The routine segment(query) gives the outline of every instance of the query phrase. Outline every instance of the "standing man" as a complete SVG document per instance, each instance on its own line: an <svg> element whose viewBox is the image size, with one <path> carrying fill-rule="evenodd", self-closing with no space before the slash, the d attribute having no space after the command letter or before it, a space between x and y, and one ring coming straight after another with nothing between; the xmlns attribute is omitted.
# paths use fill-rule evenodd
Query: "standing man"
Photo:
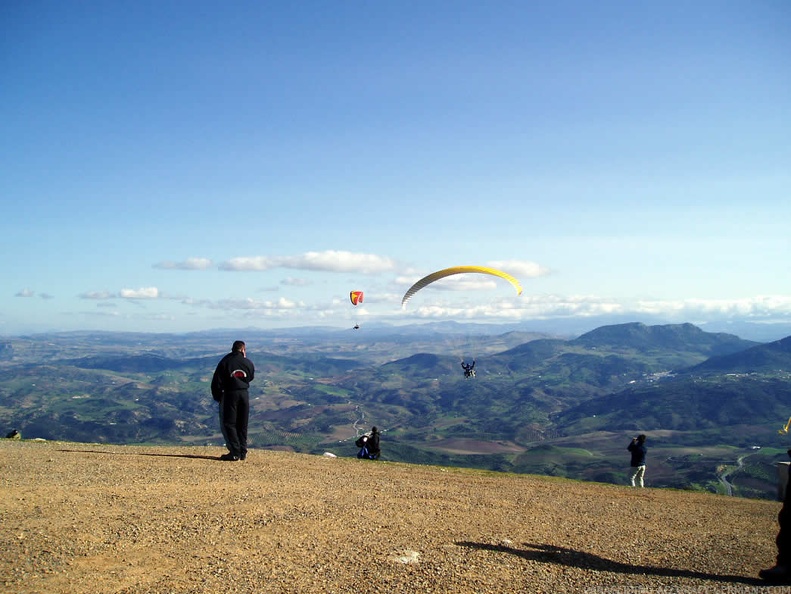
<svg viewBox="0 0 791 594"><path fill-rule="evenodd" d="M221 428L229 452L219 458L224 461L245 460L247 452L247 434L249 415L249 384L254 378L254 365L246 356L246 344L242 341L238 340L233 343L231 352L223 357L217 366L212 379L211 388L213 399L219 403Z"/></svg>
<svg viewBox="0 0 791 594"><path fill-rule="evenodd" d="M635 488L637 480L640 488L644 487L644 480L647 449L645 445L646 435L642 434L633 438L627 448L631 455L631 472L630 476L631 486Z"/></svg>
<svg viewBox="0 0 791 594"><path fill-rule="evenodd" d="M370 459L374 460L378 460L380 456L381 452L380 447L380 435L378 430L376 426L373 426L371 430L370 439L369 437L368 446Z"/></svg>
<svg viewBox="0 0 791 594"><path fill-rule="evenodd" d="M632 438L632 442L625 448L632 453L632 462L631 460L632 471L628 478L632 481L632 486L636 487L635 480L642 487L644 487L643 480L645 476L645 456L648 452L648 448L645 445L645 435L642 434Z"/></svg>
<svg viewBox="0 0 791 594"><path fill-rule="evenodd" d="M770 568L759 571L759 577L767 582L778 584L791 584L791 483L786 486L783 498L783 504L778 515L779 530L775 540L777 549L776 565ZM786 452L791 459L791 448Z"/></svg>

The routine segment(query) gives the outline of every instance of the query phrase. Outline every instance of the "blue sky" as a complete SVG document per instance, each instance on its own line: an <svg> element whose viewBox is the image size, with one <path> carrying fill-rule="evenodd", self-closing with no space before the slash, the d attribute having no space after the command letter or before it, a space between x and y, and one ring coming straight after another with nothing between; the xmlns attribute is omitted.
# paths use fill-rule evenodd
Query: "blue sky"
<svg viewBox="0 0 791 594"><path fill-rule="evenodd" d="M0 276L0 335L50 330L121 330L175 332L222 328L346 325L360 320L402 323L420 320L525 321L607 314L696 322L720 319L791 322L791 166L791 4L784 0L667 2L307 1L300 2L94 1L5 1L0 7ZM399 300L411 283L431 271L458 265L496 266L519 278L525 291L518 297L507 283L480 275L455 277L425 289L402 310ZM352 288L365 291L365 303L355 309L347 299Z"/></svg>

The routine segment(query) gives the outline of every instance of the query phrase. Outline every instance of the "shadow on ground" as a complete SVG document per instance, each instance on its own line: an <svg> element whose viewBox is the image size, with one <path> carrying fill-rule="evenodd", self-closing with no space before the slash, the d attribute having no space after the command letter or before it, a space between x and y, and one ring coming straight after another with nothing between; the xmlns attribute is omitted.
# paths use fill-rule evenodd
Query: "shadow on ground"
<svg viewBox="0 0 791 594"><path fill-rule="evenodd" d="M112 455L143 456L166 457L185 458L190 459L221 460L219 456L198 455L190 454L175 454L153 453L127 452L118 452L98 450L72 450L62 449L57 451L72 453L86 453Z"/></svg>
<svg viewBox="0 0 791 594"><path fill-rule="evenodd" d="M462 541L455 544L469 548L511 554L527 560L543 563L551 563L588 570L626 574L649 575L666 577L689 578L729 583L736 583L754 585L765 585L766 583L757 578L748 578L743 576L721 575L689 570L642 565L634 565L610 560L592 553L552 545L524 543L524 548L516 548L508 546Z"/></svg>

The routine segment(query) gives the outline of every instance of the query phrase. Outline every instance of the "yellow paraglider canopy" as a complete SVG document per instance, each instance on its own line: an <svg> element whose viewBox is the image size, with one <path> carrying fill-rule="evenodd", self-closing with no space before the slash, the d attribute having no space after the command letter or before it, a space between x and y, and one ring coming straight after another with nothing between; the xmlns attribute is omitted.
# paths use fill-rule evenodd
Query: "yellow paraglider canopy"
<svg viewBox="0 0 791 594"><path fill-rule="evenodd" d="M512 276L500 270L494 268L479 266L458 266L444 269L430 274L419 280L408 289L402 299L401 304L403 308L413 295L426 286L438 280L449 276L458 274L475 273L491 275L505 279L515 287L518 295L522 294L522 288L518 280Z"/></svg>

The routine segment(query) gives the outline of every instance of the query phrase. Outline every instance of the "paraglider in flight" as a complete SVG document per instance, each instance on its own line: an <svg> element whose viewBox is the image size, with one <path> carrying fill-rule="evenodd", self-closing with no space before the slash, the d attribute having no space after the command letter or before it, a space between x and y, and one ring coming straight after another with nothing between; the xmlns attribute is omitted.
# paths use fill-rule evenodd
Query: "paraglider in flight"
<svg viewBox="0 0 791 594"><path fill-rule="evenodd" d="M461 364L464 370L464 374L465 378L475 377L475 373L474 369L475 365L475 360L473 360L472 364L465 363L463 360Z"/></svg>
<svg viewBox="0 0 791 594"><path fill-rule="evenodd" d="M474 273L485 274L503 278L513 285L519 296L522 292L522 288L518 280L512 276L500 270L494 268L479 266L458 266L441 270L430 274L419 280L408 289L402 299L402 307L420 290L426 286L440 279L453 275L459 274Z"/></svg>
<svg viewBox="0 0 791 594"><path fill-rule="evenodd" d="M364 298L364 294L362 291L354 290L350 292L350 301L355 307L363 303ZM355 322L353 329L357 330L360 328L359 323Z"/></svg>
<svg viewBox="0 0 791 594"><path fill-rule="evenodd" d="M778 430L778 433L783 435L788 434L789 430L791 427L791 418L789 418L789 419L783 428L783 429Z"/></svg>

